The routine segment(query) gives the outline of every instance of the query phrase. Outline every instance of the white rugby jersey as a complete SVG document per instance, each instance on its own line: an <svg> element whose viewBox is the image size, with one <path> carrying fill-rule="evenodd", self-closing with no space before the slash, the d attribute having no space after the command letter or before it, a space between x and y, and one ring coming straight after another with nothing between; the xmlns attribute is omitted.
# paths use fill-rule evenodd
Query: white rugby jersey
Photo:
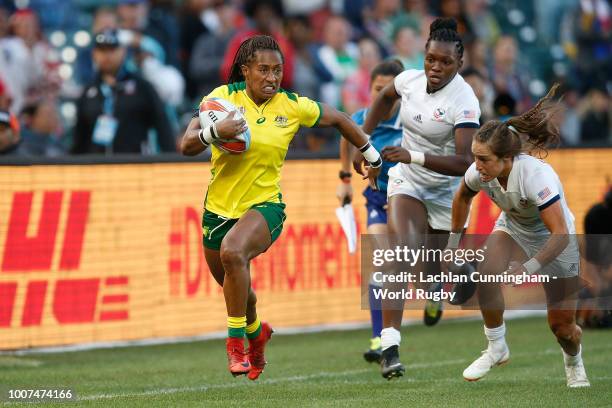
<svg viewBox="0 0 612 408"><path fill-rule="evenodd" d="M403 127L402 147L408 149L430 154L443 156L455 154L454 129L463 127L478 128L480 115L479 103L470 85L458 74L443 88L429 95L426 90L427 82L424 70L406 70L397 76L394 80L396 91L401 97L400 117ZM452 203L452 197L462 178L451 176L443 175L418 165L399 163L403 176L425 189L428 193L426 199L435 200L439 203L450 207Z"/></svg>
<svg viewBox="0 0 612 408"><path fill-rule="evenodd" d="M559 178L551 166L541 160L526 154L520 154L514 158L512 168L508 177L507 188L503 188L497 179L487 182L482 182L474 162L468 169L464 178L467 187L474 192L482 190L487 194L506 215L506 219L525 232L532 233L550 233L540 218L539 212L558 201L561 205L569 234L575 234L574 217L567 205Z"/></svg>

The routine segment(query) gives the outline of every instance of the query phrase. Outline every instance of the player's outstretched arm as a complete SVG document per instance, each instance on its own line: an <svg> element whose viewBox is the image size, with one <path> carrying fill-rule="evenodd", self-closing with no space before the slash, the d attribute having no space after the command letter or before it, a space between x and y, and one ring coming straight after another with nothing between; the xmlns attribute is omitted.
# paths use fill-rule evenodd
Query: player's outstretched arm
<svg viewBox="0 0 612 408"><path fill-rule="evenodd" d="M459 128L455 130L455 141L456 151L454 155L443 156L427 154L406 149L399 146L387 146L382 151L383 157L385 161L406 163L415 163L438 173L451 176L463 176L473 161L473 156L471 152L471 143L473 135L476 133L477 129L473 128Z"/></svg>
<svg viewBox="0 0 612 408"><path fill-rule="evenodd" d="M364 133L371 134L376 127L386 114L392 110L395 103L400 97L396 90L394 83L391 82L378 94L375 100L374 100L363 125Z"/></svg>
<svg viewBox="0 0 612 408"><path fill-rule="evenodd" d="M345 113L341 112L330 106L325 104L321 104L322 110L322 114L318 126L323 127L335 127L341 134L345 138L354 146L359 149L365 159L369 164L367 170L367 177L370 181L371 188L377 189L376 184L376 179L379 173L382 163L382 159L378 151L370 144L368 135ZM365 177L366 173L362 168L355 168L359 173Z"/></svg>
<svg viewBox="0 0 612 408"><path fill-rule="evenodd" d="M463 180L454 196L452 206L452 211L451 232L460 233L463 231L469 212L471 201L477 193L476 193L468 188L464 180Z"/></svg>

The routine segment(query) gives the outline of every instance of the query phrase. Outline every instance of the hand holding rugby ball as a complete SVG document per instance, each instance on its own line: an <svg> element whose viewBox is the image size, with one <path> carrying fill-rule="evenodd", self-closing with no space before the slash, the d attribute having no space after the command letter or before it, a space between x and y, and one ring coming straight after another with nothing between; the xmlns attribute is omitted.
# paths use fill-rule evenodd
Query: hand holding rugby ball
<svg viewBox="0 0 612 408"><path fill-rule="evenodd" d="M236 154L243 153L249 149L251 136L250 132L243 116L232 103L220 98L210 98L202 101L199 108L199 116L201 128L204 129L210 126L214 123L217 137L213 142L216 147L226 152Z"/></svg>

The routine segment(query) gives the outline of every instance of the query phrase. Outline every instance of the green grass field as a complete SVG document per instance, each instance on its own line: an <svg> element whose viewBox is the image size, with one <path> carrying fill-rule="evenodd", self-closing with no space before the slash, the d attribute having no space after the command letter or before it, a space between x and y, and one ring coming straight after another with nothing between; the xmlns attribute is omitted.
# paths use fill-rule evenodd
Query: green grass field
<svg viewBox="0 0 612 408"><path fill-rule="evenodd" d="M0 356L0 388L30 388L69 387L77 391L79 406L128 406L151 407L218 406L364 406L387 405L400 403L404 406L549 406L554 407L577 406L612 406L612 331L586 331L584 337L584 360L592 385L589 389L566 389L561 352L542 317L507 321L511 358L509 364L495 369L485 379L471 384L461 378L462 369L473 360L485 346L481 321L443 321L437 327L411 326L403 330L402 360L407 366L407 376L390 382L380 376L378 366L365 363L361 356L370 334L365 330L281 336L273 336L267 355L269 366L257 382L251 382L243 377L234 379L227 371L223 342L219 340L156 346L132 347L52 354L33 354L21 357Z"/></svg>

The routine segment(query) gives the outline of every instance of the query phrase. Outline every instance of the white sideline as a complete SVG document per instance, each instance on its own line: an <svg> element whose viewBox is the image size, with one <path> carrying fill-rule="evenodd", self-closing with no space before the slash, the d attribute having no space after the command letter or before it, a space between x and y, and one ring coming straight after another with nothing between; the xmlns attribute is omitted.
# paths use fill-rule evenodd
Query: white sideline
<svg viewBox="0 0 612 408"><path fill-rule="evenodd" d="M186 343L210 340L223 339L228 335L225 331L185 337L169 337L149 339L120 341L98 342L70 345L35 348L9 351L0 351L0 356L7 355L19 356L33 354L59 353L70 352L87 351L97 349L103 349L123 347L160 345ZM347 323L327 324L275 329L275 335L290 335L331 331L344 331L370 328L370 322L353 322ZM528 317L541 316L547 315L545 310L513 310L504 312L504 319L509 320ZM459 322L481 320L481 316L472 316L470 317L457 317L447 320L447 322ZM421 324L421 319L407 319L403 322L403 326L412 326L417 324Z"/></svg>
<svg viewBox="0 0 612 408"><path fill-rule="evenodd" d="M339 372L321 372L305 375L258 380L257 382L245 381L221 384L217 384L185 387L161 388L146 391L110 394L95 394L76 398L79 401L137 397L162 395L192 392L204 392L210 390L243 387L251 387L261 385L305 381L320 378L340 378L363 373L370 372L378 375L378 372L370 367L361 369L341 371ZM406 370L449 366L453 365L466 364L472 360L468 359L453 359L434 362L410 364L406 365ZM535 352L517 352L511 354L511 359L544 355L557 354L561 359L561 353L560 348L549 348ZM459 372L455 377L439 378L435 381L455 381L462 382ZM412 378L403 378L401 382L417 382L421 380ZM606 346L602 347L594 347L589 350L607 349L612 348L612 346ZM608 379L611 377L594 377L595 380Z"/></svg>
<svg viewBox="0 0 612 408"><path fill-rule="evenodd" d="M337 372L322 372L305 375L268 379L263 379L256 382L246 382L206 385L187 387L164 388L132 393L104 394L97 394L80 397L77 400L92 400L146 396L192 392L201 392L213 389L217 389L234 388L244 386L255 386L258 384L273 384L289 382L303 381L320 378L339 378L361 373L371 372L378 373L370 368L362 368L364 369L349 370ZM408 369L413 369L439 367L464 363L469 360L463 359L455 359L443 361L427 363L420 363L410 364L405 367Z"/></svg>

